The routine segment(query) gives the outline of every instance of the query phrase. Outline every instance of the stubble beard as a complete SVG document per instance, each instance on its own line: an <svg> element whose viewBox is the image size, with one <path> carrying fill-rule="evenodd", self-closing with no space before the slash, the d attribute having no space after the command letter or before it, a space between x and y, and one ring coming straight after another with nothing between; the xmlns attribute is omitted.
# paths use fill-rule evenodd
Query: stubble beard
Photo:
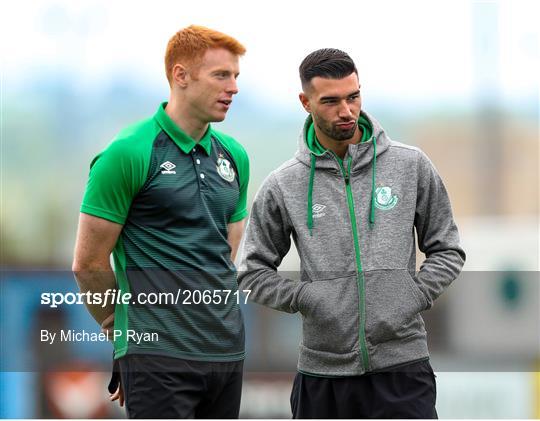
<svg viewBox="0 0 540 421"><path fill-rule="evenodd" d="M351 139L354 135L357 128L356 124L350 129L344 130L323 120L313 118L320 130L327 136L332 139L336 141L346 141Z"/></svg>

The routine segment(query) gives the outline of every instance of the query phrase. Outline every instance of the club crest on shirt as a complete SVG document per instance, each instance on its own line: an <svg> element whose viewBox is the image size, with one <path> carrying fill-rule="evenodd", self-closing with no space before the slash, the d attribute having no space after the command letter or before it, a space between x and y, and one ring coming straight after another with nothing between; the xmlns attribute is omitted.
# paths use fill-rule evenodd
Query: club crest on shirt
<svg viewBox="0 0 540 421"><path fill-rule="evenodd" d="M233 182L235 178L235 172L231 165L231 164L228 160L224 158L223 154L220 153L217 162L217 166L216 166L218 174L225 180L229 182Z"/></svg>
<svg viewBox="0 0 540 421"><path fill-rule="evenodd" d="M398 199L397 195L392 195L391 187L378 187L375 192L375 205L378 209L385 210L389 210L393 208L398 203Z"/></svg>

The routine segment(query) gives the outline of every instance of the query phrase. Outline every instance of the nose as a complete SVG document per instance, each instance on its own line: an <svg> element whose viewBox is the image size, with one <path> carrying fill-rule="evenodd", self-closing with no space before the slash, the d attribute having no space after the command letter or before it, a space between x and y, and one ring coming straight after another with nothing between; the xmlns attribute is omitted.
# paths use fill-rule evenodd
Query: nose
<svg viewBox="0 0 540 421"><path fill-rule="evenodd" d="M236 78L232 77L229 82L226 88L226 92L229 94L233 95L238 93L238 87L237 83Z"/></svg>
<svg viewBox="0 0 540 421"><path fill-rule="evenodd" d="M352 118L353 116L349 105L347 101L343 101L339 104L338 115L341 119L347 120Z"/></svg>

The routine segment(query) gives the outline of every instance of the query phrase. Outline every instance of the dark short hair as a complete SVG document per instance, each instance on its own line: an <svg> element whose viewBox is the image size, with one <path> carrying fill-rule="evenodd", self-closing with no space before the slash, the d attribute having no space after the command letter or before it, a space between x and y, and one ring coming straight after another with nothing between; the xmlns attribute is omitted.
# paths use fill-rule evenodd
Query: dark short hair
<svg viewBox="0 0 540 421"><path fill-rule="evenodd" d="M315 77L320 77L334 79L341 79L353 73L358 74L355 64L348 54L338 49L328 48L323 48L315 51L306 56L300 65L299 70L302 87L305 88L310 81Z"/></svg>

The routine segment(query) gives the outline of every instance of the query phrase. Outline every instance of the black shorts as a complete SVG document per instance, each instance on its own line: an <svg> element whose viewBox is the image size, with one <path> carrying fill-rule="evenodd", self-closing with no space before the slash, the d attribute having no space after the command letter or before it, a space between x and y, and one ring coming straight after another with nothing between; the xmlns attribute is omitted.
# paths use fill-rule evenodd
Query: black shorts
<svg viewBox="0 0 540 421"><path fill-rule="evenodd" d="M338 378L317 377L300 373L296 375L291 395L291 407L294 418L399 418L403 419L418 418L429 419L438 418L435 407L436 397L435 376L428 360L425 360L359 376L354 376Z"/></svg>
<svg viewBox="0 0 540 421"><path fill-rule="evenodd" d="M124 393L127 416L133 418L238 418L241 398L243 361L225 362L209 362L193 361L154 355L129 355L119 360L120 372Z"/></svg>

